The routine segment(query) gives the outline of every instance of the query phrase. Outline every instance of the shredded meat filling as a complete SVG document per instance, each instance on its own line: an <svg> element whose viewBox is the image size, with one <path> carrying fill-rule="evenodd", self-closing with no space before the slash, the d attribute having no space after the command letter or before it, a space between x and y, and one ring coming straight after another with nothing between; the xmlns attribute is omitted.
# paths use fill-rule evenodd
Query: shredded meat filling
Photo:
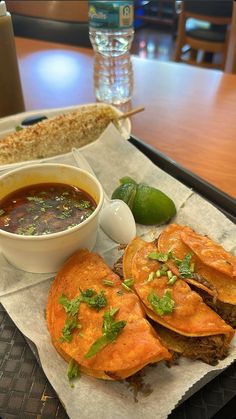
<svg viewBox="0 0 236 419"><path fill-rule="evenodd" d="M169 349L182 355L188 358L200 360L208 364L213 365L217 365L218 361L224 359L228 354L229 347L226 335L217 335L198 337L189 337L181 335L160 325L156 323L152 322L153 325L161 339L163 344L165 344Z"/></svg>
<svg viewBox="0 0 236 419"><path fill-rule="evenodd" d="M212 300L214 304L216 303L218 295L218 292L215 286L209 283L205 278L200 275L196 273L193 273L192 278L208 288L209 290L213 291L213 293ZM195 291L197 292L197 287ZM190 285L191 287L191 284Z"/></svg>
<svg viewBox="0 0 236 419"><path fill-rule="evenodd" d="M231 326L231 327L236 328L236 306L233 305L228 303L222 302L216 299L212 296L206 292L206 291L194 286L191 284L189 284L191 288L195 291L202 297L204 302L214 310L225 322Z"/></svg>
<svg viewBox="0 0 236 419"><path fill-rule="evenodd" d="M209 289L217 293L217 291L215 287L215 286L208 282L205 278L200 275L196 273L193 273L192 276L193 279L205 286Z"/></svg>
<svg viewBox="0 0 236 419"><path fill-rule="evenodd" d="M117 274L120 278L123 278L123 256L121 257L117 260L113 266L113 272Z"/></svg>

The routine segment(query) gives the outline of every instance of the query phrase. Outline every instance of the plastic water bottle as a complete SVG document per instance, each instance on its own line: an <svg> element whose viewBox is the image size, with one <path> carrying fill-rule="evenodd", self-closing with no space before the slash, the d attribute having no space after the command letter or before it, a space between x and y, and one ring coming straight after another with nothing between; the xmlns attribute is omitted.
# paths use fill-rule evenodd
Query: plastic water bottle
<svg viewBox="0 0 236 419"><path fill-rule="evenodd" d="M100 101L118 105L127 102L131 98L133 87L133 70L129 52L133 39L134 34L133 23L133 1L129 0L110 1L106 1L89 0L89 34L92 45L95 52L94 69L94 85L96 98Z"/></svg>

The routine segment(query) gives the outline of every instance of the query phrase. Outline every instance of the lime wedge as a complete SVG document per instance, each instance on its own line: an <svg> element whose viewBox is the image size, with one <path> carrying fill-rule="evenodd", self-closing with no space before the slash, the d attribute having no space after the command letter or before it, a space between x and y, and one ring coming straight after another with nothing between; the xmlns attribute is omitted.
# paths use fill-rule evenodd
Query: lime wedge
<svg viewBox="0 0 236 419"><path fill-rule="evenodd" d="M137 185L137 182L135 180L128 176L124 176L126 177L122 177L119 181L120 181L120 184L133 184Z"/></svg>
<svg viewBox="0 0 236 419"><path fill-rule="evenodd" d="M126 176L120 179L121 185L115 189L112 195L112 199L120 199L126 203L131 209L136 222L145 225L154 225L169 221L176 213L176 208L174 202L163 192L150 186L143 184L138 184L131 178Z"/></svg>
<svg viewBox="0 0 236 419"><path fill-rule="evenodd" d="M132 211L133 201L135 197L137 186L137 184L131 183L123 183L125 184L121 184L118 188L116 188L112 195L111 199L120 199L126 203L131 209Z"/></svg>
<svg viewBox="0 0 236 419"><path fill-rule="evenodd" d="M136 193L135 197L133 200L132 211L135 219L138 223L146 225L152 225L161 223L166 222L172 218L176 213L176 208L174 203L166 194L161 191L157 189L143 184L139 184Z"/></svg>

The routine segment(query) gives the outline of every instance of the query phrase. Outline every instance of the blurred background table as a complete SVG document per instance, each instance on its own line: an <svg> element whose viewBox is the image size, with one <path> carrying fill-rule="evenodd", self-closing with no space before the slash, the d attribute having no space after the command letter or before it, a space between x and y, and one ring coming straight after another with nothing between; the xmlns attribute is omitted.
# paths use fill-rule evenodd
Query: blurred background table
<svg viewBox="0 0 236 419"><path fill-rule="evenodd" d="M138 137L231 196L236 198L236 121L235 114L236 92L236 75L222 73L221 71L196 68L177 63L155 61L132 56L135 80L133 97L131 103L125 105L122 110L127 110L131 107L144 105L146 111L132 118L132 134ZM16 38L16 45L25 100L26 110L33 110L68 106L96 102L93 90L93 51L90 49L30 39Z"/></svg>

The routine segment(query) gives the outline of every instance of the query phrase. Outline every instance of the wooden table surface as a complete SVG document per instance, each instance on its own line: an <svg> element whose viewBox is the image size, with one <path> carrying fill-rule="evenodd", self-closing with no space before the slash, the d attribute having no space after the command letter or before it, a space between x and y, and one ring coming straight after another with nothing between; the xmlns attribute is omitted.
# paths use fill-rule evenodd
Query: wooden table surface
<svg viewBox="0 0 236 419"><path fill-rule="evenodd" d="M181 64L143 59L132 55L132 60L134 72L134 90L131 103L127 104L123 109L144 105L146 111L132 117L132 133L167 155L174 160L233 197L236 197L236 75L225 74L217 70L202 69ZM93 90L93 50L21 38L16 38L16 45L25 100L26 110L32 110L67 106L95 102L95 98Z"/></svg>

